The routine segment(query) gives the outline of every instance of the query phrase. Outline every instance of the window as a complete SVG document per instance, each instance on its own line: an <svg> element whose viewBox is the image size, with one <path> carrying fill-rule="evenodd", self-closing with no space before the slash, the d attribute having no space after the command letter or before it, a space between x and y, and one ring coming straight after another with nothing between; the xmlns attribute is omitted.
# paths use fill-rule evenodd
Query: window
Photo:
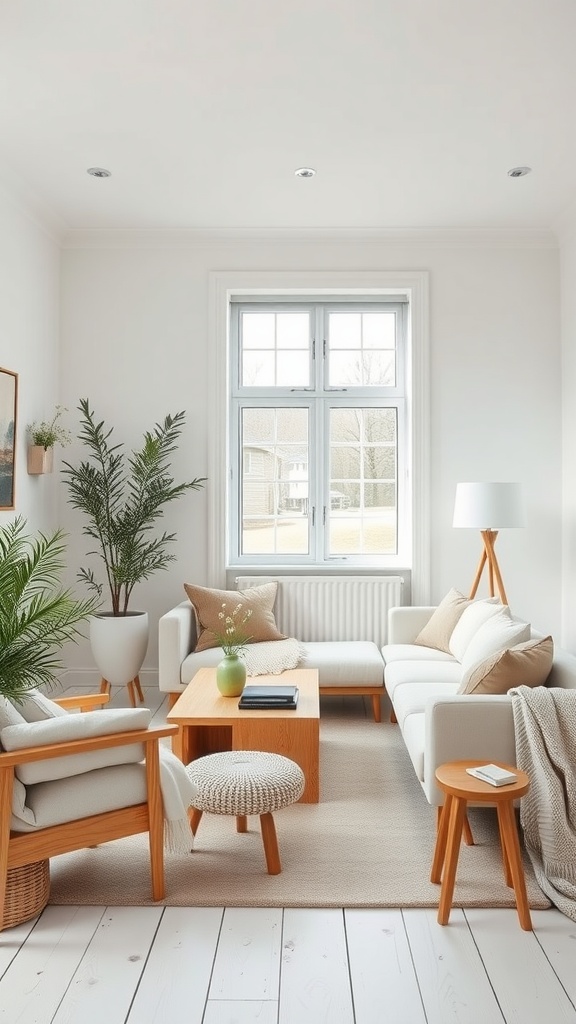
<svg viewBox="0 0 576 1024"><path fill-rule="evenodd" d="M408 303L401 298L387 300L241 300L231 302L230 357L230 421L229 564L304 565L410 565L410 505L407 494L408 453L406 348Z"/></svg>

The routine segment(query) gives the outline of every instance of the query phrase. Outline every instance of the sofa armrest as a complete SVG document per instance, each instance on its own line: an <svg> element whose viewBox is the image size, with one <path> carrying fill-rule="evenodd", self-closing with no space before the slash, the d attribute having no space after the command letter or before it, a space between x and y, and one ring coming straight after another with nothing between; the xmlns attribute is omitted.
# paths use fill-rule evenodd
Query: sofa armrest
<svg viewBox="0 0 576 1024"><path fill-rule="evenodd" d="M388 615L388 629L387 644L412 644L435 610L435 606L398 606L390 609Z"/></svg>
<svg viewBox="0 0 576 1024"><path fill-rule="evenodd" d="M461 760L484 760L488 763L499 761L514 765L516 756L514 725L511 698L507 695L460 695L431 697L425 709L424 787L428 801L435 805L443 804L443 795L435 783L435 769L444 763Z"/></svg>
<svg viewBox="0 0 576 1024"><path fill-rule="evenodd" d="M193 649L196 642L196 628L194 611L191 603L187 599L159 618L158 648L159 688L161 692L178 692L182 689L181 676L181 666L184 660Z"/></svg>

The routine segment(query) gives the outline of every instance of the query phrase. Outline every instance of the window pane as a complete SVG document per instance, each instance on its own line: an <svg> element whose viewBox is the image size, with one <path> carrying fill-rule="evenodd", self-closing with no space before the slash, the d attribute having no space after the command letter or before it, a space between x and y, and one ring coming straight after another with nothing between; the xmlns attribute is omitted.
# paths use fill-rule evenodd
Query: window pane
<svg viewBox="0 0 576 1024"><path fill-rule="evenodd" d="M397 551L397 503L396 486L397 464L397 430L395 409L355 409L332 409L330 415L330 468L329 549L331 555L358 554L391 554Z"/></svg>
<svg viewBox="0 0 576 1024"><path fill-rule="evenodd" d="M279 313L277 316L277 342L278 348L301 349L309 349L310 336L309 319L309 313Z"/></svg>
<svg viewBox="0 0 576 1024"><path fill-rule="evenodd" d="M275 383L275 367L274 354L262 351L244 351L242 359L242 384L247 387L258 387L273 386Z"/></svg>
<svg viewBox="0 0 576 1024"><path fill-rule="evenodd" d="M263 312L261 313L244 313L242 317L242 340L244 349L251 349L274 348L275 342L275 314Z"/></svg>
<svg viewBox="0 0 576 1024"><path fill-rule="evenodd" d="M308 387L310 383L310 312L242 312L240 336L241 344L241 387Z"/></svg>
<svg viewBox="0 0 576 1024"><path fill-rule="evenodd" d="M328 347L329 351L329 387L351 386L396 386L396 317L394 313L367 312L363 313L330 313L329 318Z"/></svg>
<svg viewBox="0 0 576 1024"><path fill-rule="evenodd" d="M278 352L277 363L277 376L276 385L282 387L307 387L309 380L309 361L308 352L303 353L292 351Z"/></svg>
<svg viewBox="0 0 576 1024"><path fill-rule="evenodd" d="M241 519L242 523L241 549L243 554L307 554L309 550L308 409L275 409L243 408L241 421L242 451Z"/></svg>

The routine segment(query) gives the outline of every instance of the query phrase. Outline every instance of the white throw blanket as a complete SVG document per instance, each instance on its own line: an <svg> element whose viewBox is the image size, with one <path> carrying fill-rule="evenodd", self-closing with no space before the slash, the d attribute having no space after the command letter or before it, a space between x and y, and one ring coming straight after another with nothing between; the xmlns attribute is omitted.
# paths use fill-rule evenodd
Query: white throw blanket
<svg viewBox="0 0 576 1024"><path fill-rule="evenodd" d="M248 645L243 655L248 675L252 676L264 674L278 674L286 670L296 668L304 656L304 647L296 638L288 638L283 640L267 641Z"/></svg>
<svg viewBox="0 0 576 1024"><path fill-rule="evenodd" d="M187 811L197 794L197 787L190 779L185 767L180 760L167 749L160 747L160 787L162 795L164 814L164 846L167 852L186 853L192 851L194 839L189 822Z"/></svg>
<svg viewBox="0 0 576 1024"><path fill-rule="evenodd" d="M576 690L540 687L532 688L522 686L510 691L513 710L518 767L529 775L531 782L529 791L521 801L520 814L526 847L539 885L559 910L576 922Z"/></svg>

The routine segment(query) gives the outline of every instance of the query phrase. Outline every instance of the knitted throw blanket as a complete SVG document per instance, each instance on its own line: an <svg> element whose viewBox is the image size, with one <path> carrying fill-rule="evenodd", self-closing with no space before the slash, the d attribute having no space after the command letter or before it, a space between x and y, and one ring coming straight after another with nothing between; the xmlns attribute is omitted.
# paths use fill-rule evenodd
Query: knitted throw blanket
<svg viewBox="0 0 576 1024"><path fill-rule="evenodd" d="M520 803L520 818L527 850L540 887L561 912L576 921L576 690L540 687L532 688L522 686L511 690L518 767L527 772L531 781L530 789Z"/></svg>
<svg viewBox="0 0 576 1024"><path fill-rule="evenodd" d="M278 674L289 669L296 668L304 656L304 647L295 637L282 640L260 642L248 645L243 655L248 675L252 676L264 674Z"/></svg>
<svg viewBox="0 0 576 1024"><path fill-rule="evenodd" d="M167 852L180 853L189 853L193 847L194 837L188 820L187 811L197 794L197 787L190 779L182 762L166 748L160 746L160 787L162 796L164 815L164 847Z"/></svg>

